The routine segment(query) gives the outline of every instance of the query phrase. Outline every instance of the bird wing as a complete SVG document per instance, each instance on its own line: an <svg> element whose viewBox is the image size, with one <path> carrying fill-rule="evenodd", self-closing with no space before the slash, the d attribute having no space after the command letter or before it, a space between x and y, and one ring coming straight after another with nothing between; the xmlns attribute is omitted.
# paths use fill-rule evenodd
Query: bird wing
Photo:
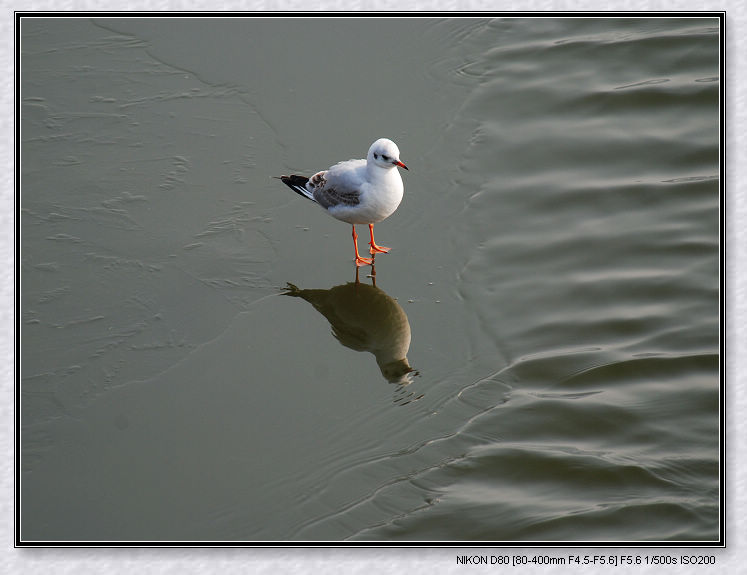
<svg viewBox="0 0 747 575"><path fill-rule="evenodd" d="M294 175L288 176L283 175L279 177L280 180L298 194L312 201L315 201L312 193L308 188L307 184L309 179L303 176Z"/></svg>
<svg viewBox="0 0 747 575"><path fill-rule="evenodd" d="M354 206L360 204L360 192L357 186L351 186L352 182L345 182L338 178L332 178L328 179L329 170L320 172L311 177L306 188L311 188L314 200L326 209L331 207L346 206ZM334 176L334 172L330 175Z"/></svg>

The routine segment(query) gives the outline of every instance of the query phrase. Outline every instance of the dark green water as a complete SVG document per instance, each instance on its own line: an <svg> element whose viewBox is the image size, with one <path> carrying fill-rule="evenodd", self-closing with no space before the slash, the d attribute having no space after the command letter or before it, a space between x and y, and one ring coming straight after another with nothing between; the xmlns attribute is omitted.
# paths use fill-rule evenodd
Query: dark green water
<svg viewBox="0 0 747 575"><path fill-rule="evenodd" d="M27 19L21 27L21 537L28 541L269 541L707 541L720 538L719 423L719 20L704 18L583 18L319 20L229 19L70 19ZM350 157L361 157L379 136L396 140L407 165L404 202L394 215L377 226L376 240L394 250L377 258L375 284L364 267L356 286L349 229L271 178L284 172L310 173Z"/></svg>

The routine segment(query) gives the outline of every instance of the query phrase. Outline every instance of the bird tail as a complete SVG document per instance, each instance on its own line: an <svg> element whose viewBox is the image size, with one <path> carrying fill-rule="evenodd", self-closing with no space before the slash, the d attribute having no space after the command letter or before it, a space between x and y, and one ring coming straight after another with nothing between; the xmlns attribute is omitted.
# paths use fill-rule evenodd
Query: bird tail
<svg viewBox="0 0 747 575"><path fill-rule="evenodd" d="M303 176L293 175L287 176L283 175L278 178L289 187L298 194L310 200L315 202L312 192L306 188L306 184L309 180L309 178Z"/></svg>

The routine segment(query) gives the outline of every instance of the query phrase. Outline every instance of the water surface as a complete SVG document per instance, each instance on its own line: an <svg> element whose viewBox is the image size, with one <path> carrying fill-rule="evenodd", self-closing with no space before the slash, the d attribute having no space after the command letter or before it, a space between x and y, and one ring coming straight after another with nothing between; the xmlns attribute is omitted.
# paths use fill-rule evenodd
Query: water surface
<svg viewBox="0 0 747 575"><path fill-rule="evenodd" d="M704 18L296 19L32 18L21 27L21 537L28 541L624 541L705 542L719 540L719 19ZM404 200L397 213L377 226L377 241L394 249L355 275L349 230L270 176L311 172L364 153L379 136L396 140L406 164Z"/></svg>

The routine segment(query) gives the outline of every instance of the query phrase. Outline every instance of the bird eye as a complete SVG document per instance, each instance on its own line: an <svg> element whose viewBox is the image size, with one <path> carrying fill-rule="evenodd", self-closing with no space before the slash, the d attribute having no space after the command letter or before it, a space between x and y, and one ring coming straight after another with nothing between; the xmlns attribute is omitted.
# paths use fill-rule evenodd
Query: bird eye
<svg viewBox="0 0 747 575"><path fill-rule="evenodd" d="M390 157L386 155L382 155L382 159L385 161L389 161Z"/></svg>

